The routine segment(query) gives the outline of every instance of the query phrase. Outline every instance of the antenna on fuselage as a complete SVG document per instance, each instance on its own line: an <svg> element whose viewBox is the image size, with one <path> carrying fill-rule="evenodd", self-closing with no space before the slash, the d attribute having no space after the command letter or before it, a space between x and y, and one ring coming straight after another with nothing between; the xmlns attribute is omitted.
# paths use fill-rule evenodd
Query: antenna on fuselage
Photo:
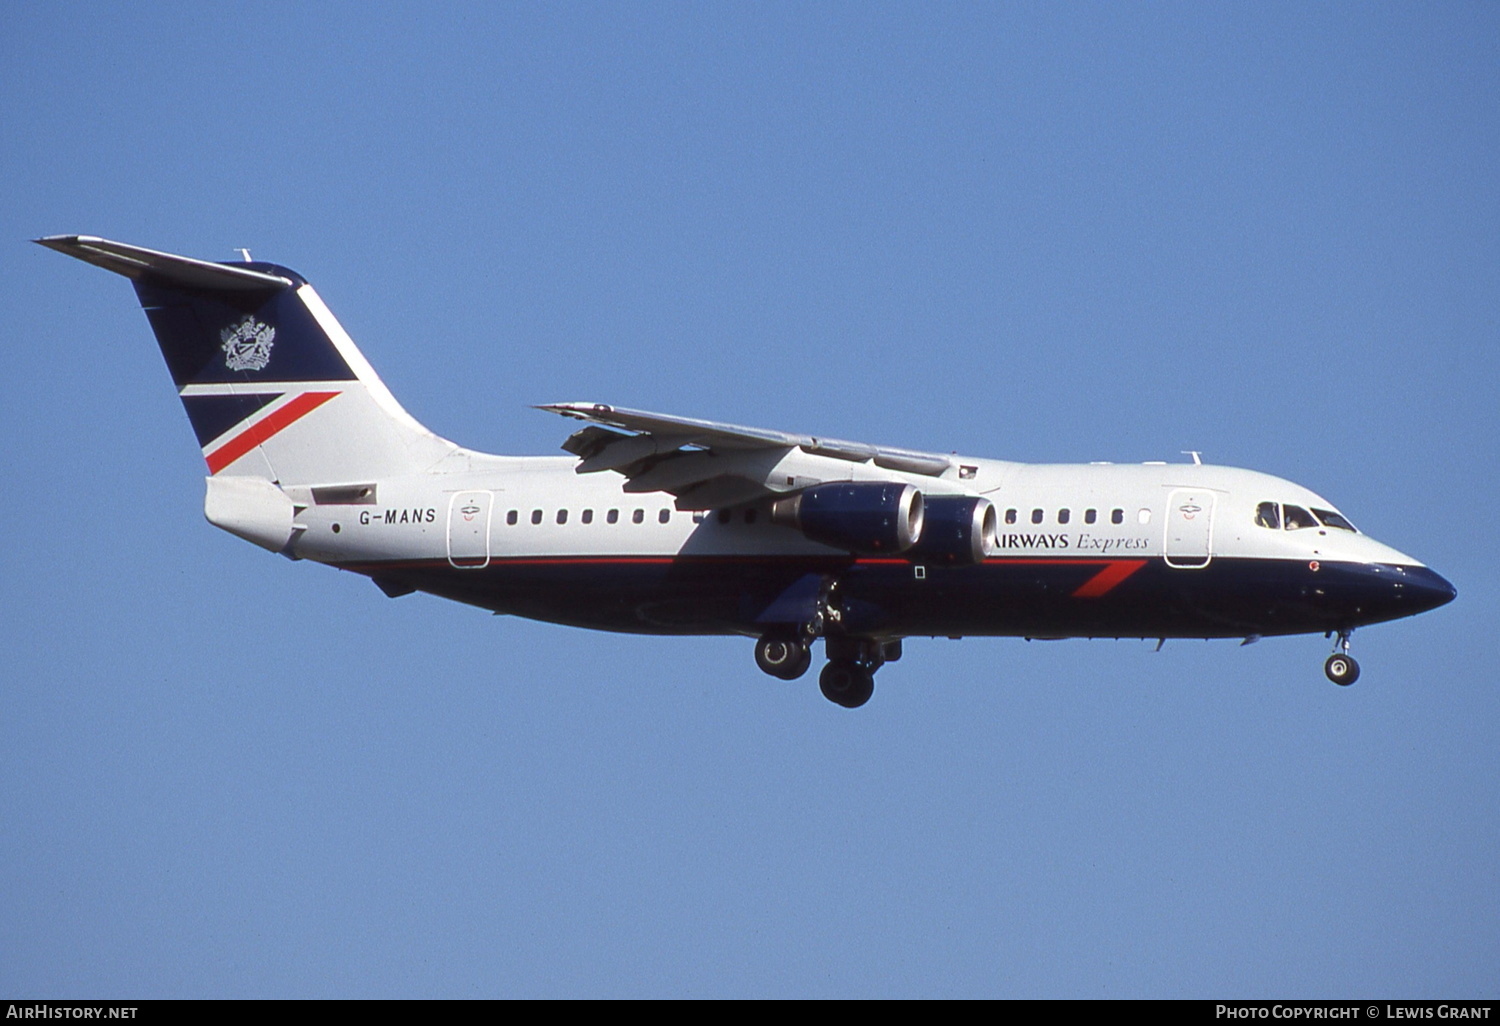
<svg viewBox="0 0 1500 1026"><path fill-rule="evenodd" d="M1202 465L1201 451L1193 451L1185 450L1181 453L1192 456L1193 465Z"/></svg>
<svg viewBox="0 0 1500 1026"><path fill-rule="evenodd" d="M249 251L247 248L237 248L236 250L241 256L242 262L247 263L253 262Z"/></svg>

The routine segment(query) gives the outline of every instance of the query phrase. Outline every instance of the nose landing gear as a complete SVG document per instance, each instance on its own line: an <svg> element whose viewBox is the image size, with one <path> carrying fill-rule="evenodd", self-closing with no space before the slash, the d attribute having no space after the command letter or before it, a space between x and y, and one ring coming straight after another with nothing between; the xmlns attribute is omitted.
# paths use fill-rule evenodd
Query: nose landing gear
<svg viewBox="0 0 1500 1026"><path fill-rule="evenodd" d="M1351 631L1340 631L1338 635L1338 650L1327 659L1324 667L1326 676L1334 683L1341 686L1349 686L1356 682L1360 673L1359 665L1348 653Z"/></svg>

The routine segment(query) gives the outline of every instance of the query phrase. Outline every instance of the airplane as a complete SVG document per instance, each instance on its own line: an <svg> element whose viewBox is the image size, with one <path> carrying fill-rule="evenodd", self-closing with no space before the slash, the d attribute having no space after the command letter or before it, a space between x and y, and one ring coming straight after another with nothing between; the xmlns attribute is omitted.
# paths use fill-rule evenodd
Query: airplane
<svg viewBox="0 0 1500 1026"><path fill-rule="evenodd" d="M786 681L803 676L821 639L827 661L818 678L823 696L846 708L869 701L879 667L900 658L907 637L1144 638L1240 638L1317 633L1336 639L1324 671L1335 684L1352 685L1361 671L1349 652L1353 629L1428 611L1456 598L1454 585L1422 563L1363 534L1330 502L1290 481L1248 470L1192 463L1042 465L909 450L653 413L589 402L558 402L536 407L584 423L562 443L562 457L499 456L467 449L433 434L402 408L304 277L285 267L258 261L209 262L89 236L59 234L32 241L132 280L207 463L205 514L211 524L270 551L366 575L390 598L423 592L501 613L598 630L664 635L735 635L753 638L758 668Z"/></svg>

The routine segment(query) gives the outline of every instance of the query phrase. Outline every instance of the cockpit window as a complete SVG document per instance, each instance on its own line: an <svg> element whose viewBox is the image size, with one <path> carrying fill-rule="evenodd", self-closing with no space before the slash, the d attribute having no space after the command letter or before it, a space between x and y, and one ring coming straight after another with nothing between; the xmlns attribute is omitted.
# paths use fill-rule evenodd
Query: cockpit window
<svg viewBox="0 0 1500 1026"><path fill-rule="evenodd" d="M1342 515L1334 511L1314 508L1313 512L1325 526L1357 533L1357 529Z"/></svg>
<svg viewBox="0 0 1500 1026"><path fill-rule="evenodd" d="M1280 525L1279 505L1274 502L1263 502L1258 504L1256 511L1255 522L1257 526L1273 529L1279 529Z"/></svg>
<svg viewBox="0 0 1500 1026"><path fill-rule="evenodd" d="M1285 529L1290 530L1319 527L1318 523L1309 511L1297 506L1288 504L1283 506Z"/></svg>

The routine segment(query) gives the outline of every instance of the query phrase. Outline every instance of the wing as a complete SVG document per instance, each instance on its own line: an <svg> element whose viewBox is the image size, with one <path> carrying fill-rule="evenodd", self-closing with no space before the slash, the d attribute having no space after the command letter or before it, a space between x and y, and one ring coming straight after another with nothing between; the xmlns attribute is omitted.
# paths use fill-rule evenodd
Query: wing
<svg viewBox="0 0 1500 1026"><path fill-rule="evenodd" d="M626 492L667 491L677 496L677 508L694 510L719 508L787 494L831 480L880 480L896 473L940 478L954 465L949 456L645 412L591 403L556 403L535 407L591 423L565 440L562 449L580 457L577 473L616 471L627 477Z"/></svg>

